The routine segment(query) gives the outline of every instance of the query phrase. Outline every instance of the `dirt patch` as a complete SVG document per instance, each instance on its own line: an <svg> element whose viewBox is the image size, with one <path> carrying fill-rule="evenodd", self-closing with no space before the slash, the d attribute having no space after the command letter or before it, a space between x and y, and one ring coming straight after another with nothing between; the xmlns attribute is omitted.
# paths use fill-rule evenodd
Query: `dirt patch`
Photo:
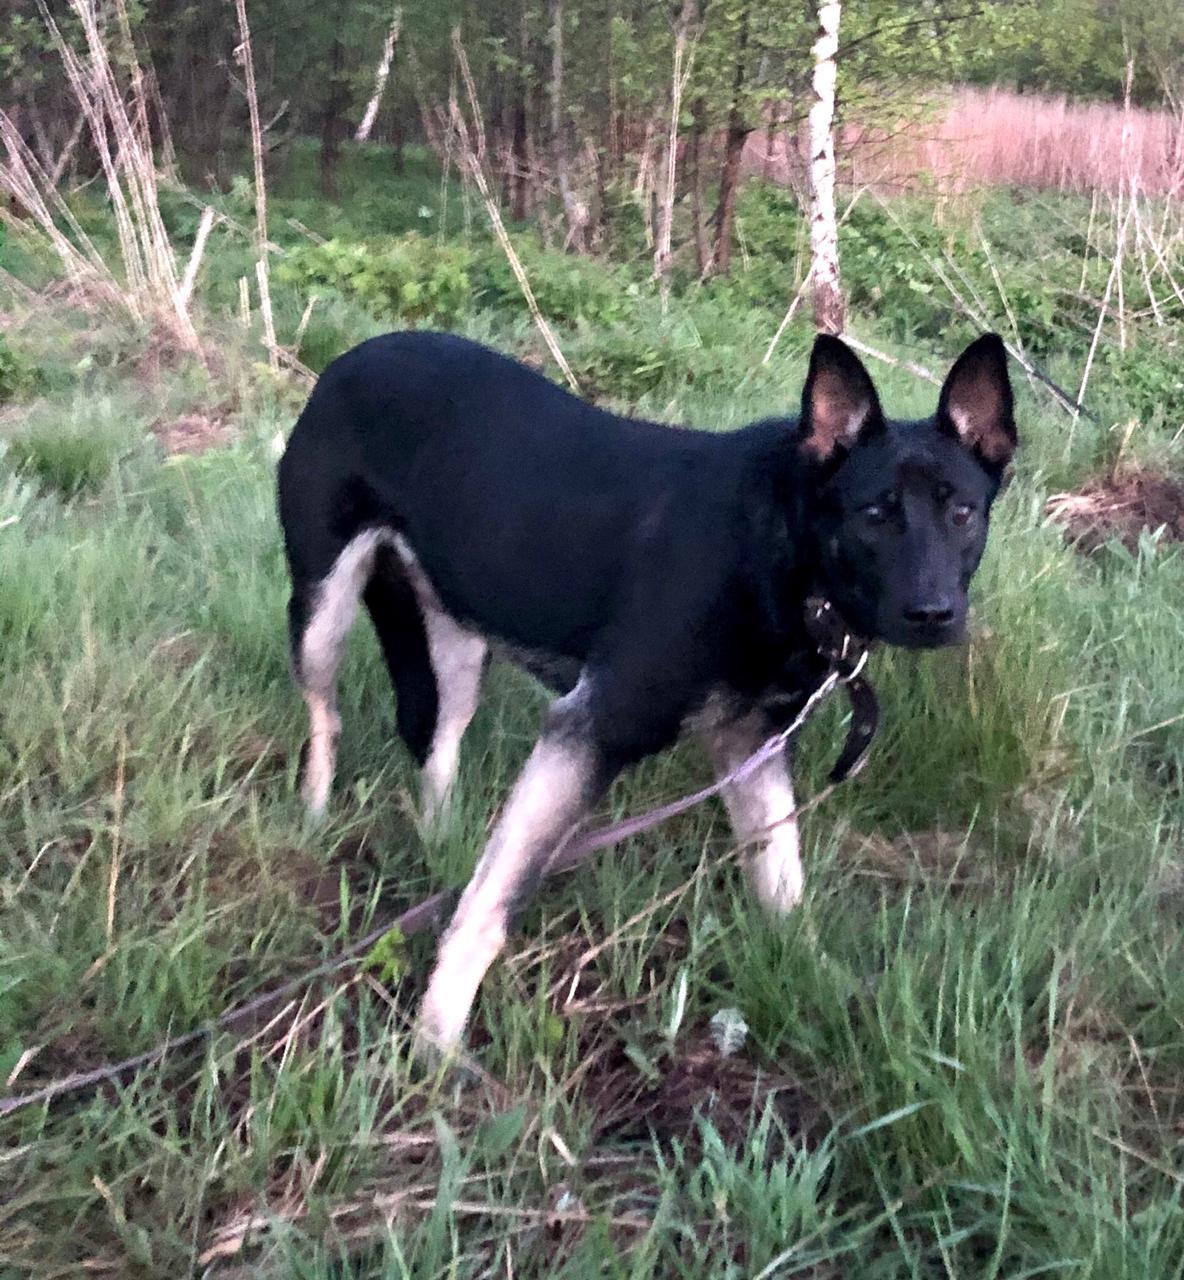
<svg viewBox="0 0 1184 1280"><path fill-rule="evenodd" d="M223 418L199 413L189 413L173 419L160 419L151 428L152 433L160 442L166 453L170 455L197 455L226 443L230 437L230 428Z"/></svg>
<svg viewBox="0 0 1184 1280"><path fill-rule="evenodd" d="M936 828L902 833L892 837L876 832L848 831L839 845L839 861L862 878L897 885L920 885L953 893L990 888L997 880L996 861L990 852L968 838L966 832Z"/></svg>
<svg viewBox="0 0 1184 1280"><path fill-rule="evenodd" d="M596 1115L599 1139L677 1141L687 1150L701 1147L700 1118L711 1124L729 1150L742 1146L750 1134L754 1120L771 1107L785 1137L795 1144L816 1144L831 1127L825 1107L799 1080L753 1061L743 1051L724 1056L706 1031L697 1032L647 1070L636 1054L630 1055L619 1038L589 1055L581 1091Z"/></svg>
<svg viewBox="0 0 1184 1280"><path fill-rule="evenodd" d="M1090 554L1115 538L1131 551L1136 550L1142 531L1163 530L1163 537L1172 542L1184 542L1184 484L1169 476L1147 470L1127 468L1114 475L1091 479L1078 489L1054 495L1048 501L1046 510L1053 519L1062 525L1071 544L1084 554Z"/></svg>

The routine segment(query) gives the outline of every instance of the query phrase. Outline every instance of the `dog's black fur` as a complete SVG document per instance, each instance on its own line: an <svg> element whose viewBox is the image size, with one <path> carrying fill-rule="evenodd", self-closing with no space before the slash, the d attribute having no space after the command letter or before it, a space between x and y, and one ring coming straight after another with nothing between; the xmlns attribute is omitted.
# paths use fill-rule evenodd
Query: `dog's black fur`
<svg viewBox="0 0 1184 1280"><path fill-rule="evenodd" d="M620 769L667 746L710 699L723 700L734 717L774 700L786 720L826 668L802 621L808 595L829 598L849 629L865 639L923 648L957 642L965 626L968 588L985 546L989 512L1017 440L1004 349L996 335L982 337L964 352L945 381L934 417L906 422L885 419L869 375L845 343L824 335L814 345L799 418L764 420L734 432L714 433L628 419L585 404L533 371L472 342L442 333L408 332L368 340L328 366L300 417L279 469L280 510L293 583L289 620L297 675L305 679L303 645L323 584L348 546L370 530L383 538L365 567L364 596L397 692L399 731L421 764L434 743L440 695L425 618L425 578L433 604L465 628L501 643L564 693L582 676L580 697L559 702L547 732L576 735L594 761L581 793L589 802Z"/></svg>

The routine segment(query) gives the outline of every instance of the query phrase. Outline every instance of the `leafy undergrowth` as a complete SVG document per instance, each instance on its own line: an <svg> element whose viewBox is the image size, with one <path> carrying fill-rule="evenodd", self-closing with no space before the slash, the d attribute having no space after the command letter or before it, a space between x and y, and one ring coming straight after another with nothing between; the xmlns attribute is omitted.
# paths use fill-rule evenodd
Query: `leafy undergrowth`
<svg viewBox="0 0 1184 1280"><path fill-rule="evenodd" d="M805 817L807 898L787 921L770 921L753 905L731 860L723 814L711 804L546 886L482 991L465 1077L428 1079L409 1065L406 1029L432 955L422 935L311 983L148 1067L0 1119L0 1275L698 1277L1178 1276L1184 1263L1179 1140L1184 1118L1184 893L1178 808L1184 769L1184 553L1165 538L1110 539L1083 558L1045 512L1050 487L1081 484L1113 444L1106 429L1069 419L1021 387L1022 451L977 586L973 640L962 653L874 655L885 729L868 770ZM433 890L461 882L544 714L543 696L519 675L497 669L465 746L460 802L450 829L426 844L415 826L412 769L393 735L392 700L372 635L358 627L342 681L344 731L337 791L326 825L307 828L294 784L304 717L287 672L284 572L274 512L273 461L302 393L254 361L230 326L212 371L143 361L137 337L46 310L11 339L50 390L8 409L0 430L0 1093L15 1093L137 1053L307 972ZM648 410L720 428L788 407L801 381L803 334L760 372L767 317L692 299L643 333L663 372L638 364L611 318L603 334L574 318L562 340L620 399L622 368ZM705 767L690 745L648 764L613 790L605 809L636 811L702 782ZM497 304L463 313L458 324L513 351L536 349L529 327ZM802 797L818 789L840 733L831 707L801 744ZM886 405L901 416L930 410L933 390L901 373L875 371ZM371 322L345 297L331 303L337 337L365 335ZM1170 434L1151 424L1143 458L1169 457Z"/></svg>

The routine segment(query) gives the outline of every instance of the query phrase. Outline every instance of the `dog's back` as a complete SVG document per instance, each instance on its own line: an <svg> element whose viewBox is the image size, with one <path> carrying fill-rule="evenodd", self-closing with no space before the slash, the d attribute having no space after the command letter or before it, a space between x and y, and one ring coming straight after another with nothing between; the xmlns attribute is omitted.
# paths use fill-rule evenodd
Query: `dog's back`
<svg viewBox="0 0 1184 1280"><path fill-rule="evenodd" d="M581 659L612 606L624 558L638 556L647 537L655 537L664 507L686 513L674 534L693 556L695 541L727 534L712 514L734 512L730 490L740 482L745 459L738 439L623 418L585 404L534 371L465 339L441 333L413 332L375 337L328 366L296 426L280 467L280 511L296 576L319 581L351 540L367 529L380 528L399 535L452 615L507 641Z"/></svg>

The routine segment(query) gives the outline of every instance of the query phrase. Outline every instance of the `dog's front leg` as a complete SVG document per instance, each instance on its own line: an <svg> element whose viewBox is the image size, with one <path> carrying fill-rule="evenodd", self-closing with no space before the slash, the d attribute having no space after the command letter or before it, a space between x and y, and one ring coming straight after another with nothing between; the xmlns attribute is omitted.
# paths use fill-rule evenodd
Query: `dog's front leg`
<svg viewBox="0 0 1184 1280"><path fill-rule="evenodd" d="M786 915L802 897L803 879L792 781L786 752L781 752L723 790L723 797L737 840L756 846L744 859L752 888L759 901L772 912ZM765 716L756 710L708 729L703 735L718 777L722 779L738 768L765 742L773 729Z"/></svg>
<svg viewBox="0 0 1184 1280"><path fill-rule="evenodd" d="M446 1052L459 1045L480 982L504 945L512 915L532 891L548 865L611 779L602 752L595 742L582 709L578 690L555 704L547 726L518 779L439 946L437 959L419 1015L418 1038L432 1048Z"/></svg>

